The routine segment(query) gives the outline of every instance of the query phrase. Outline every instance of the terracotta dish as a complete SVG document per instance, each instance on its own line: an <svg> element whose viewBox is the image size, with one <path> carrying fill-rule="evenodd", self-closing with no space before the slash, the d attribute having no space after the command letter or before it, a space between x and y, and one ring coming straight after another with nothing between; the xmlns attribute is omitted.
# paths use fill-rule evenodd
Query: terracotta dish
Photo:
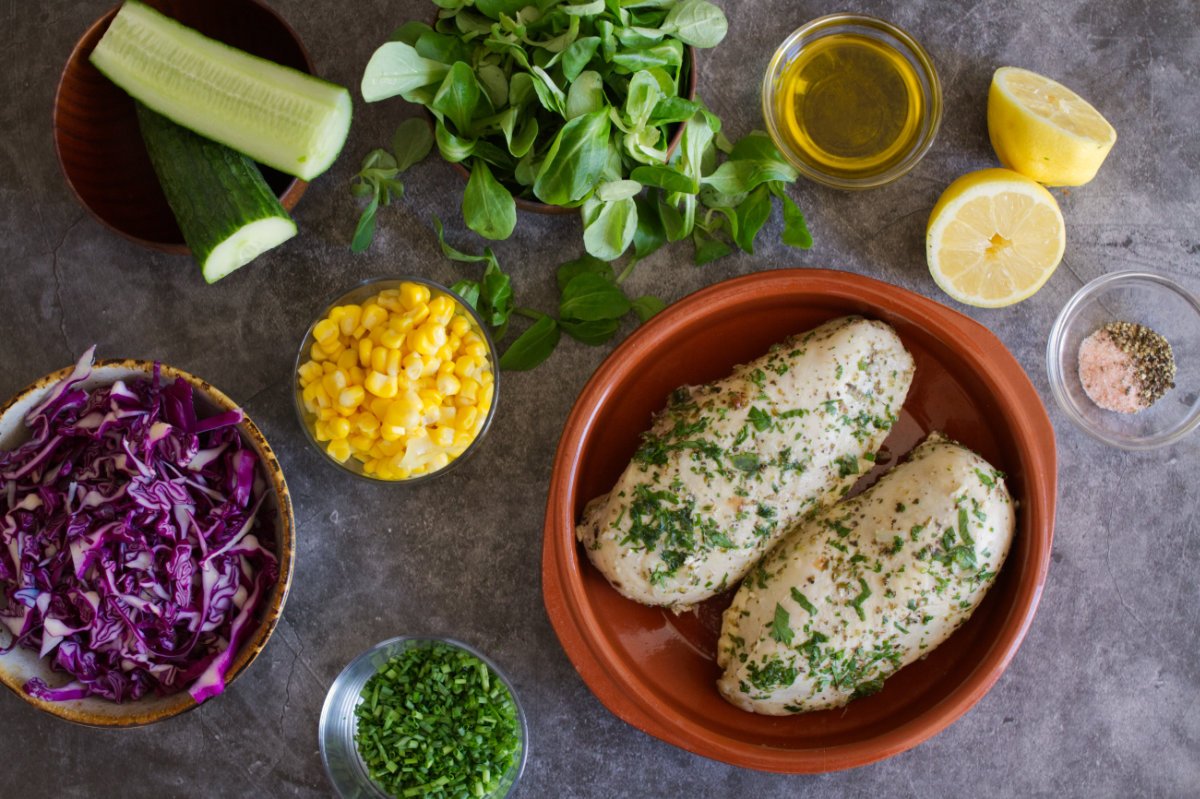
<svg viewBox="0 0 1200 799"><path fill-rule="evenodd" d="M66 681L66 675L51 671L47 660L41 660L33 650L16 647L0 657L0 681L17 695L39 709L76 723L100 727L133 727L154 723L180 714L198 706L186 690L166 696L149 695L136 701L118 704L101 698L54 702L37 699L25 693L22 686L30 679L38 676L53 687ZM269 483L271 495L262 507L275 514L276 555L279 563L279 578L261 610L260 620L236 657L226 677L227 686L246 670L265 646L279 619L290 587L294 557L294 517L289 493L279 463L257 426L247 416L239 426L243 438L260 457L263 475ZM12 449L28 438L28 432L23 421L24 415L42 399L50 388L73 371L69 367L41 378L8 401L0 410L0 449ZM191 384L199 412L204 416L221 413L238 407L236 403L209 383L187 372L164 364L160 371L164 380L182 379ZM85 389L151 375L154 364L148 361L130 360L97 360L90 377L80 385Z"/></svg>
<svg viewBox="0 0 1200 799"><path fill-rule="evenodd" d="M966 317L906 290L851 274L819 270L781 270L755 274L720 283L683 299L644 325L604 362L583 390L566 424L553 467L544 534L543 589L547 611L567 654L591 690L614 714L648 733L691 752L739 766L786 773L818 773L864 765L905 751L939 732L971 708L1000 677L1029 628L1047 575L1053 530L1056 482L1055 436L1040 399L1018 363L991 332ZM1015 544L994 587L969 622L927 658L903 669L877 694L851 703L847 708L788 717L759 716L739 710L718 696L715 651L721 613L733 596L724 594L683 615L639 605L618 595L578 549L573 529L587 501L609 490L636 450L640 436L675 387L715 380L787 336L845 314L859 314L891 323L916 359L916 376L899 421L885 443L879 464L855 489L869 485L929 432L937 429L968 445L1008 475L1008 486L1020 506Z"/></svg>
<svg viewBox="0 0 1200 799"><path fill-rule="evenodd" d="M56 151L68 184L84 208L102 223L128 239L154 249L177 254L190 253L163 194L143 144L132 99L91 65L87 59L113 19L119 6L106 13L90 27L73 49L61 76L55 98L53 123ZM315 69L298 35L277 13L256 0L144 0L149 5L208 36L251 53L312 74ZM263 175L287 211L295 207L308 183L262 166Z"/></svg>

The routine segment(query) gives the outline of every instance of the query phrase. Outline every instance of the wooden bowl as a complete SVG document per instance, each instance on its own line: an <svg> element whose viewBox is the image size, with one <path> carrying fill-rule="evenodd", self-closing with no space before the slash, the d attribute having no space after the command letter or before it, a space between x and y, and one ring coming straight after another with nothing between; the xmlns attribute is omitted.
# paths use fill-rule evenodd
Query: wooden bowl
<svg viewBox="0 0 1200 799"><path fill-rule="evenodd" d="M91 25L72 51L61 76L54 103L53 126L57 155L68 184L79 201L97 220L128 239L157 250L180 254L189 253L144 147L132 99L95 68L87 59L117 13L118 5ZM274 11L256 0L145 0L151 6L206 35L259 56L313 74L315 68L297 33ZM308 183L267 167L259 168L287 211L295 207Z"/></svg>
<svg viewBox="0 0 1200 799"><path fill-rule="evenodd" d="M18 646L0 656L0 682L37 709L79 724L100 727L137 727L168 719L199 706L186 690L165 696L150 694L132 702L117 703L98 697L64 701L47 701L27 695L22 687L29 679L40 678L53 688L69 681L65 674L50 670L48 661L38 658L38 653ZM267 643L281 615L291 582L295 549L295 526L290 496L280 465L259 429L248 416L237 426L244 440L260 458L260 472L269 485L269 496L262 507L275 515L275 553L279 566L278 580L260 611L258 623L238 652L226 676L226 688L249 667ZM72 372L71 366L41 378L0 407L0 449L10 450L29 438L23 417L60 381ZM159 369L163 380L183 379L192 386L198 411L203 417L236 409L238 405L214 386L188 372L163 364ZM81 387L94 388L122 380L152 376L155 363L137 360L99 360Z"/></svg>
<svg viewBox="0 0 1200 799"><path fill-rule="evenodd" d="M585 386L567 422L554 462L544 530L543 589L546 609L565 650L589 688L616 715L648 733L691 752L739 766L785 773L817 773L859 766L897 754L935 735L971 708L1000 677L1028 630L1042 591L1050 559L1056 491L1055 435L1037 393L1015 359L989 331L961 314L903 289L851 274L819 270L779 270L732 279L693 294L659 314L618 347ZM859 314L891 323L916 359L915 379L899 419L885 443L879 459L890 466L932 430L942 431L973 449L1007 474L1009 488L1020 507L1014 545L995 584L968 623L926 658L901 669L877 694L838 709L787 717L759 716L738 709L718 695L715 653L722 612L733 596L729 592L679 616L620 597L575 543L574 528L586 502L610 489L638 446L640 436L675 387L718 379L788 336L846 314ZM877 467L858 486L874 481L882 467Z"/></svg>

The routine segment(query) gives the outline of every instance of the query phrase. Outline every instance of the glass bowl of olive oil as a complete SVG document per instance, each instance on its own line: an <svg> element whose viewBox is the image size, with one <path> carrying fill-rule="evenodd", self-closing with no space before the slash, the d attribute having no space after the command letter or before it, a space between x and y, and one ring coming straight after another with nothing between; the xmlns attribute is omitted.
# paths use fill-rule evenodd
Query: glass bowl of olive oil
<svg viewBox="0 0 1200 799"><path fill-rule="evenodd" d="M762 91L763 112L770 136L785 158L810 179L836 188L861 189L887 184L911 170L933 144L942 118L942 89L931 58L921 45L903 30L883 20L858 14L834 14L813 20L792 33L776 51L765 74Z"/></svg>

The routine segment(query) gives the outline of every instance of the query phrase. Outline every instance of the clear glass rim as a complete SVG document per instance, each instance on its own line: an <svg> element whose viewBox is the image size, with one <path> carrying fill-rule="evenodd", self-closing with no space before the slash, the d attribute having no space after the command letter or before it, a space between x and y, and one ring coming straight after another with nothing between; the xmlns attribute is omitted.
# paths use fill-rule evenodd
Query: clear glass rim
<svg viewBox="0 0 1200 799"><path fill-rule="evenodd" d="M1200 412L1195 411L1180 424L1159 434L1136 438L1115 435L1094 425L1083 416L1067 394L1063 363L1067 334L1084 304L1102 291L1118 284L1151 283L1174 292L1191 306L1200 320L1200 300L1189 291L1171 279L1155 273L1133 270L1125 270L1101 276L1087 283L1074 294L1059 313L1051 329L1046 352L1047 373L1051 391L1058 405L1075 425L1094 438L1112 446L1131 451L1145 451L1176 443L1200 426Z"/></svg>
<svg viewBox="0 0 1200 799"><path fill-rule="evenodd" d="M921 44L907 32L890 22L870 15L851 13L836 13L819 17L806 23L789 34L773 53L762 83L761 93L762 113L770 137L783 156L807 178L823 185L838 189L855 190L874 188L894 181L911 171L931 148L939 132L943 114L943 101L940 80L931 57ZM776 124L773 111L775 84L784 53L798 41L817 32L824 36L839 32L849 25L867 26L886 33L906 48L911 61L918 66L928 86L928 129L925 135L912 149L904 159L885 172L866 178L848 178L829 174L816 169L799 158L786 146Z"/></svg>
<svg viewBox="0 0 1200 799"><path fill-rule="evenodd" d="M495 340L481 316L461 295L436 281L422 277L408 275L395 277L369 278L329 296L322 309L307 328L297 352L292 371L292 386L293 404L299 424L308 442L318 450L322 459L359 479L375 484L412 486L440 477L454 469L476 451L490 429L499 404L500 390L500 372ZM483 336L488 348L488 357L492 363L493 383L493 398L482 428L463 453L438 470L414 477L395 480L386 480L368 475L334 459L316 439L307 422L307 417L298 383L298 370L305 361L314 338L313 333L315 327L335 307L344 303L346 297L368 288L381 287L405 282L415 282L449 295L470 315Z"/></svg>
<svg viewBox="0 0 1200 799"><path fill-rule="evenodd" d="M326 695L319 720L318 733L320 754L328 779L340 795L327 751L325 731L331 722L337 687L340 681L358 665L384 649L405 645L442 644L462 650L482 661L500 678L512 698L517 714L520 732L520 754L517 762L511 767L513 774L507 793L511 794L521 780L528 761L529 743L528 723L523 706L510 678L493 660L471 645L453 638L433 635L401 635L381 641L353 658L336 676ZM380 799L392 798L368 778L368 783ZM359 759L356 745L351 739L349 747ZM356 698L354 704L355 708L361 699Z"/></svg>

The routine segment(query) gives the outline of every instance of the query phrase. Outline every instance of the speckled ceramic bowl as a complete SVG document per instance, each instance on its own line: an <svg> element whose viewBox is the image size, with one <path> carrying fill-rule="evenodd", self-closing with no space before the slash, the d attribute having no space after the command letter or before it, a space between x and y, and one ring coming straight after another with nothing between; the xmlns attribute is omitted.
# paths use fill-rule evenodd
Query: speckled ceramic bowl
<svg viewBox="0 0 1200 799"><path fill-rule="evenodd" d="M1003 673L1029 628L1047 575L1054 524L1056 465L1054 434L1041 401L1022 369L996 337L971 319L912 292L860 276L821 270L783 270L758 273L717 284L681 300L640 328L607 359L584 388L566 424L552 471L543 544L543 592L547 611L566 652L588 686L613 713L642 730L684 749L738 766L788 773L816 773L859 766L900 753L937 734L976 704ZM788 717L761 716L739 710L718 695L715 655L721 615L733 596L728 592L683 615L637 604L619 595L590 563L575 540L574 528L586 502L610 489L638 447L640 435L676 387L715 380L792 334L846 314L858 314L891 323L916 361L916 375L899 419L880 452L878 465L858 486L868 484L930 432L941 431L969 446L1007 474L1009 488L1020 507L1014 545L996 582L969 622L926 658L901 669L880 692L842 708Z"/></svg>
<svg viewBox="0 0 1200 799"><path fill-rule="evenodd" d="M22 686L31 678L42 678L50 687L67 683L66 675L55 672L33 651L17 647L0 657L0 682L34 707L69 721L96 727L132 727L155 723L180 714L198 706L186 690L166 696L148 696L136 701L119 704L99 698L53 702L34 698L25 693ZM226 678L227 686L243 673L264 648L281 615L290 586L294 557L294 518L289 492L277 459L259 429L248 416L238 426L245 441L255 451L270 486L270 497L263 506L275 513L276 556L279 563L279 578L260 613L258 624L234 660ZM0 449L10 450L29 438L22 418L57 383L71 373L72 366L44 376L9 400L0 410ZM206 417L238 408L238 404L209 383L185 371L164 364L160 367L163 380L182 379L192 385L198 412ZM135 360L97 360L90 377L80 385L86 389L153 374L154 362Z"/></svg>

